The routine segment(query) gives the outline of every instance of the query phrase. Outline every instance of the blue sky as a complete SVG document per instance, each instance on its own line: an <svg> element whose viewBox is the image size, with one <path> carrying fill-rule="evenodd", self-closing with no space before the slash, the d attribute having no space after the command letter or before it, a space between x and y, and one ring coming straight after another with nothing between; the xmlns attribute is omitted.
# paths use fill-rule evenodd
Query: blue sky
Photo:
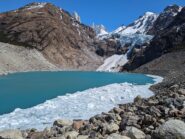
<svg viewBox="0 0 185 139"><path fill-rule="evenodd" d="M88 25L90 25L94 22L96 24L102 24L110 31L115 29L121 25L126 25L132 22L147 11L155 12L158 13L162 11L167 5L176 4L180 5L185 6L185 0L0 0L0 12L11 10L15 9L29 3L34 2L49 2L54 4L70 12L77 11L81 17L82 22Z"/></svg>

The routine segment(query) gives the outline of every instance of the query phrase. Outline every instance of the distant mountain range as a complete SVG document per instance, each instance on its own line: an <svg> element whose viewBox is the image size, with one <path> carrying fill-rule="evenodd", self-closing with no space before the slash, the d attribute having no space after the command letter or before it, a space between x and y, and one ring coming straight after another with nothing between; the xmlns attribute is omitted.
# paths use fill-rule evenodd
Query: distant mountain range
<svg viewBox="0 0 185 139"><path fill-rule="evenodd" d="M134 70L142 65L155 59L166 53L180 50L185 48L185 7L174 5L166 7L162 13L158 14L147 12L132 23L127 26L122 26L111 32L107 32L103 25L94 25L90 27L81 23L80 17L76 12L71 15L66 11L51 4L47 3L32 3L16 10L0 14L0 41L16 45L23 46L27 49L35 49L42 54L47 61L59 68L69 70L73 69L80 70L95 70L99 67L109 67L109 69L100 69L103 70L117 69L115 71ZM102 65L104 59L109 58L105 60L106 66ZM113 60L115 64L112 64Z"/></svg>

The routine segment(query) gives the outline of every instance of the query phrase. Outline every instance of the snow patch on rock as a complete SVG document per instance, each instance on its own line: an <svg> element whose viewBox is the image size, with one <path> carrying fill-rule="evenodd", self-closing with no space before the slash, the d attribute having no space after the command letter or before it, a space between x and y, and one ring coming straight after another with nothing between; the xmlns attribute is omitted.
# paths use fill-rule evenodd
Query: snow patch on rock
<svg viewBox="0 0 185 139"><path fill-rule="evenodd" d="M127 56L125 55L116 55L116 54L112 56L107 58L106 60L105 58L104 64L100 66L97 70L98 71L105 71L112 72L116 72L120 71L121 66L125 65L128 61Z"/></svg>

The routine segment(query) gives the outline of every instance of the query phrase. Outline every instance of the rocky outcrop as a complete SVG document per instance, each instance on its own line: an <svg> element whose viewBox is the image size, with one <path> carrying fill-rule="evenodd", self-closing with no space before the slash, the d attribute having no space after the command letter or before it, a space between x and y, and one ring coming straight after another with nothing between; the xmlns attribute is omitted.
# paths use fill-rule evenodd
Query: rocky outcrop
<svg viewBox="0 0 185 139"><path fill-rule="evenodd" d="M69 13L62 9L60 9L51 4L47 3L33 3L14 11L3 13L0 14L0 41L14 44L30 48L34 48L40 51L45 57L47 59L52 63L62 68L67 69L87 69L91 70L96 68L101 62L101 58L95 53L96 49L94 42L95 34L92 28L80 23L77 19L70 15Z"/></svg>

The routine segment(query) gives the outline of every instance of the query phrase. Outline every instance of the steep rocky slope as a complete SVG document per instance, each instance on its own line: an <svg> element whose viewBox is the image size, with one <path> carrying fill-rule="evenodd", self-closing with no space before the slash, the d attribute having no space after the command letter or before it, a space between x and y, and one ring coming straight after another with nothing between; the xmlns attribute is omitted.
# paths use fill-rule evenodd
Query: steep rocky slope
<svg viewBox="0 0 185 139"><path fill-rule="evenodd" d="M35 49L28 49L21 46L17 46L4 43L1 43L0 41L0 74L4 74L13 72L26 71L40 71L47 70L51 71L56 70L60 70L56 66L51 63L44 57L42 53L41 53Z"/></svg>
<svg viewBox="0 0 185 139"><path fill-rule="evenodd" d="M147 34L157 35L161 31L167 27L168 27L169 24L173 21L175 16L182 10L182 7L177 5L169 5L171 6L167 6L164 10L158 17L151 28L148 30Z"/></svg>
<svg viewBox="0 0 185 139"><path fill-rule="evenodd" d="M95 52L96 49L94 43L95 34L92 28L82 24L67 12L62 9L60 9L51 4L47 3L33 3L21 8L17 10L4 13L0 13L0 41L37 49L39 51L52 63L64 69L84 69L91 70L96 68L101 62L101 58Z"/></svg>
<svg viewBox="0 0 185 139"><path fill-rule="evenodd" d="M153 74L163 76L165 76L175 71L178 72L178 71L180 72L184 70L185 68L185 50L183 50L178 51L165 54L158 58L153 60L152 61L145 64L141 66L135 70L133 71L136 72L142 73Z"/></svg>

